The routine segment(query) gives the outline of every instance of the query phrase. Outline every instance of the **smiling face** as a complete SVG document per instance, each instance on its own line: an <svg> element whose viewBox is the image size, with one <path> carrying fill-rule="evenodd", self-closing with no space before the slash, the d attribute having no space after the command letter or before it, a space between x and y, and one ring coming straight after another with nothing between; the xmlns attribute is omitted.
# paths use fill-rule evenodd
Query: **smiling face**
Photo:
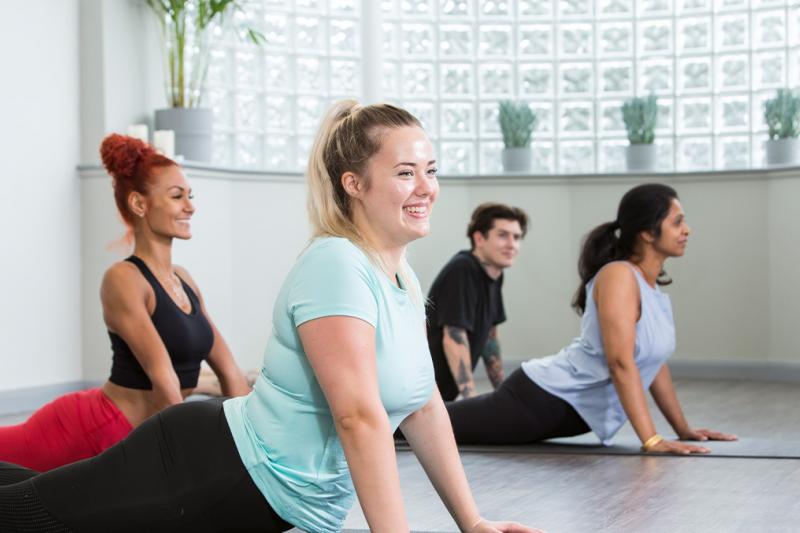
<svg viewBox="0 0 800 533"><path fill-rule="evenodd" d="M439 190L432 146L425 132L419 126L405 126L397 128L385 129L379 133L381 149L367 161L364 178L348 172L343 175L342 181L346 191L353 197L352 210L354 224L379 247L399 247L428 234L430 227L429 218Z"/></svg>
<svg viewBox="0 0 800 533"><path fill-rule="evenodd" d="M480 231L476 231L473 235L474 248L473 252L484 265L492 268L501 270L512 266L514 259L518 253L523 234L520 224L517 220L503 219L500 218L493 220L492 226L484 236Z"/></svg>
<svg viewBox="0 0 800 533"><path fill-rule="evenodd" d="M187 181L180 168L175 165L161 167L154 167L148 180L147 195L132 192L129 198L130 210L134 213L136 221L154 235L169 238L190 239L192 235L190 221L195 211L192 199L192 192Z"/></svg>
<svg viewBox="0 0 800 533"><path fill-rule="evenodd" d="M677 199L673 199L670 206L669 212L662 222L660 227L661 233L659 237L652 242L654 250L666 257L679 257L684 255L688 239L691 229L687 224L685 215L681 205Z"/></svg>

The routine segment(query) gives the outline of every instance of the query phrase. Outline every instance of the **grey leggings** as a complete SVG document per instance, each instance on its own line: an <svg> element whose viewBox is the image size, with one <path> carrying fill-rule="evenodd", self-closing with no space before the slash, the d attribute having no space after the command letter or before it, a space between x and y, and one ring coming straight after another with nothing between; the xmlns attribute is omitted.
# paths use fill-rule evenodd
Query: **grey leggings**
<svg viewBox="0 0 800 533"><path fill-rule="evenodd" d="M494 392L446 404L456 440L459 444L527 444L552 438L573 436L589 432L590 428L570 404L546 391L529 379L522 369L517 369Z"/></svg>

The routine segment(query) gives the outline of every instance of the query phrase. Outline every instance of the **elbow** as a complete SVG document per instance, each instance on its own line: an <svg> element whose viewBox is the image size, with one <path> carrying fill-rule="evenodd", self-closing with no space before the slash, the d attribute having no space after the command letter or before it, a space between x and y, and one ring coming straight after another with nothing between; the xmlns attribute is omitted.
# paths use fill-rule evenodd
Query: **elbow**
<svg viewBox="0 0 800 533"><path fill-rule="evenodd" d="M387 414L381 409L369 408L353 408L334 415L334 420L337 430L341 438L354 437L384 432L388 435L390 431Z"/></svg>
<svg viewBox="0 0 800 533"><path fill-rule="evenodd" d="M610 375L614 378L621 378L627 376L633 371L637 371L635 361L617 358L609 359L608 366Z"/></svg>

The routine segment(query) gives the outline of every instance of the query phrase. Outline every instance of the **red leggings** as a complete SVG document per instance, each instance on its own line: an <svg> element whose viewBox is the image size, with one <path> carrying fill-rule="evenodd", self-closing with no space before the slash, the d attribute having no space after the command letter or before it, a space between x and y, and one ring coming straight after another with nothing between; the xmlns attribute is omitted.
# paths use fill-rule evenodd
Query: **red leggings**
<svg viewBox="0 0 800 533"><path fill-rule="evenodd" d="M125 438L133 428L119 409L99 388L63 395L40 408L25 422L16 426L0 427L0 461L12 463L42 472L83 459L95 456Z"/></svg>

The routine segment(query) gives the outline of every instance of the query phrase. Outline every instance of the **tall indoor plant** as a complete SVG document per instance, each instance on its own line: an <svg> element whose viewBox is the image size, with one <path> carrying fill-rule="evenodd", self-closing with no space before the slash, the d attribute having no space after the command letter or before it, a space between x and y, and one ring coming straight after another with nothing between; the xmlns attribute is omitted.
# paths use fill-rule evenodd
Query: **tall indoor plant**
<svg viewBox="0 0 800 533"><path fill-rule="evenodd" d="M626 163L628 171L653 171L656 167L657 157L656 148L654 144L658 112L656 95L651 94L645 97L635 97L625 101L621 109L622 116L627 132L627 136L630 144L626 149Z"/></svg>
<svg viewBox="0 0 800 533"><path fill-rule="evenodd" d="M787 89L779 89L775 97L764 102L764 115L768 128L769 138L765 144L767 165L787 165L800 164L800 123L800 93Z"/></svg>
<svg viewBox="0 0 800 533"><path fill-rule="evenodd" d="M498 118L504 142L505 147L502 153L502 161L504 172L526 172L531 170L532 154L530 146L532 134L536 124L536 116L532 109L524 102L515 102L508 100L499 102L499 113Z"/></svg>
<svg viewBox="0 0 800 533"><path fill-rule="evenodd" d="M223 26L227 17L237 10L243 10L242 0L145 0L156 17L161 31L164 63L166 96L170 108L156 110L156 129L175 130L175 151L190 160L201 161L210 161L212 153L213 113L211 109L200 107L209 66L211 47L215 38L213 28L218 25ZM260 44L264 38L260 32L251 28L242 28L242 33L255 44Z"/></svg>

